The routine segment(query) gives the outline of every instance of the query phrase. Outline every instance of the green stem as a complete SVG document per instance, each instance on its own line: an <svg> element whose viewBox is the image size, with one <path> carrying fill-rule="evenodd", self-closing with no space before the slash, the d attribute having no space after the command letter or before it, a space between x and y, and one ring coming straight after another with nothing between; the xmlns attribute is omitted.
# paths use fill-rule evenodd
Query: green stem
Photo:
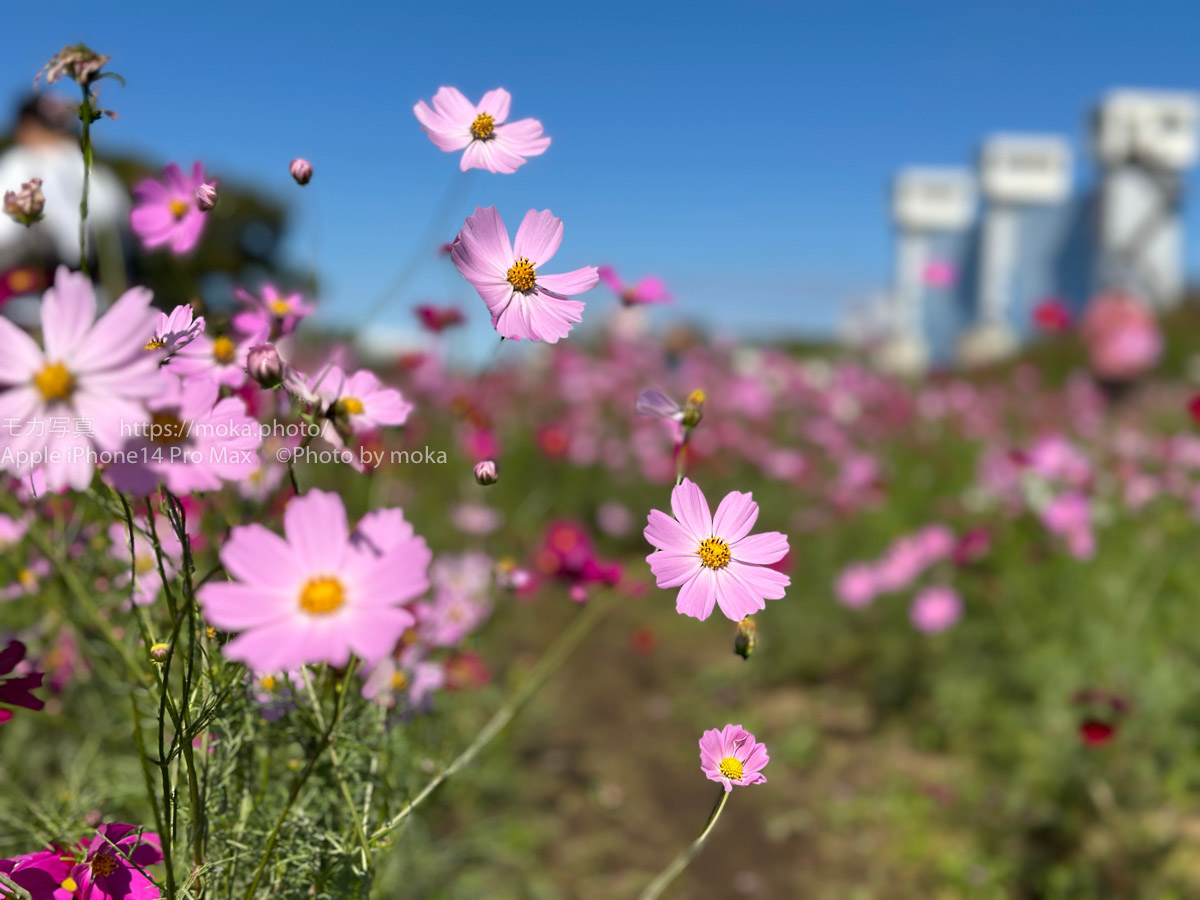
<svg viewBox="0 0 1200 900"><path fill-rule="evenodd" d="M80 143L84 167L80 208L79 242L80 250L80 271L90 277L86 248L86 222L88 214L88 201L90 174L93 163L93 150L90 137L90 128L93 118L92 99L89 86L82 85L83 99L80 107L81 131Z"/></svg>
<svg viewBox="0 0 1200 900"><path fill-rule="evenodd" d="M722 788L719 798L705 826L699 836L666 867L646 888L640 895L640 900L656 900L677 877L683 872L699 853L721 814L729 796L730 792Z"/></svg>
<svg viewBox="0 0 1200 900"><path fill-rule="evenodd" d="M341 719L347 693L346 685L353 672L353 660L343 681L342 690L338 692L334 712L316 747L308 759L304 768L294 780L287 799L270 833L261 859L250 886L245 895L245 900L254 900L259 884L272 857L282 828L311 773L324 750L331 745L334 731Z"/></svg>
<svg viewBox="0 0 1200 900"><path fill-rule="evenodd" d="M396 828L444 782L469 764L482 749L493 740L529 701L556 670L564 663L599 620L612 602L610 597L600 597L589 604L583 612L563 631L535 667L528 678L497 711L467 748L431 780L390 820L373 833L372 842L377 841Z"/></svg>

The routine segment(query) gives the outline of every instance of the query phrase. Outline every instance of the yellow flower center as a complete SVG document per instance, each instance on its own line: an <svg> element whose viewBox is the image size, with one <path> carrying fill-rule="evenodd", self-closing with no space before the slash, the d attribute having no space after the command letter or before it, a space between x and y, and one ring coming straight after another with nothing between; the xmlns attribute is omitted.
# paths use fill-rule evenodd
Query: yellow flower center
<svg viewBox="0 0 1200 900"><path fill-rule="evenodd" d="M362 414L364 410L364 406L362 402L359 398L351 396L346 396L337 401L336 406L339 413L346 415L355 415Z"/></svg>
<svg viewBox="0 0 1200 900"><path fill-rule="evenodd" d="M18 571L17 577L19 582L25 587L30 588L36 586L37 582L35 574L29 568L23 568Z"/></svg>
<svg viewBox="0 0 1200 900"><path fill-rule="evenodd" d="M391 675L390 683L391 689L397 691L405 689L408 684L408 679L406 674L402 670L397 670Z"/></svg>
<svg viewBox="0 0 1200 900"><path fill-rule="evenodd" d="M731 559L731 554L727 543L719 538L711 537L702 541L698 549L698 553L702 565L709 568L716 569L722 568L728 565Z"/></svg>
<svg viewBox="0 0 1200 900"><path fill-rule="evenodd" d="M311 579L305 584L300 597L300 607L306 612L314 616L326 615L334 612L345 603L345 593L342 585L336 578L324 576Z"/></svg>
<svg viewBox="0 0 1200 900"><path fill-rule="evenodd" d="M42 395L45 401L50 402L69 399L76 386L74 377L60 361L46 365L34 378L34 383Z"/></svg>
<svg viewBox="0 0 1200 900"><path fill-rule="evenodd" d="M91 862L91 870L94 876L99 877L109 876L116 872L118 864L115 858L106 854L97 854Z"/></svg>
<svg viewBox="0 0 1200 900"><path fill-rule="evenodd" d="M150 436L152 442L164 444L175 444L184 440L188 432L188 428L175 414L168 412L154 412L151 419Z"/></svg>
<svg viewBox="0 0 1200 900"><path fill-rule="evenodd" d="M71 892L74 892L78 890L78 885L73 878L69 876L60 883L60 887L64 890Z"/></svg>
<svg viewBox="0 0 1200 900"><path fill-rule="evenodd" d="M153 338L145 344L144 350L149 351L165 348L165 341L160 338Z"/></svg>
<svg viewBox="0 0 1200 900"><path fill-rule="evenodd" d="M721 775L733 781L740 781L743 777L743 763L739 760L733 757L727 757L722 759L719 765L719 771Z"/></svg>
<svg viewBox="0 0 1200 900"><path fill-rule="evenodd" d="M277 681L275 677L271 675L266 675L260 679L261 686L267 691L274 691L277 685Z"/></svg>
<svg viewBox="0 0 1200 900"><path fill-rule="evenodd" d="M187 212L189 208L189 204L177 198L171 201L169 205L170 212L177 222L181 220Z"/></svg>
<svg viewBox="0 0 1200 900"><path fill-rule="evenodd" d="M136 556L135 560L134 569L136 574L145 574L156 568L156 558L150 555L143 554Z"/></svg>
<svg viewBox="0 0 1200 900"><path fill-rule="evenodd" d="M212 352L214 358L219 364L226 365L230 364L234 361L236 354L236 345L231 339L225 336L219 336L213 341Z"/></svg>
<svg viewBox="0 0 1200 900"><path fill-rule="evenodd" d="M506 275L507 280L516 290L524 292L532 289L536 282L535 267L536 263L529 261L525 256L514 261L513 266L508 269Z"/></svg>
<svg viewBox="0 0 1200 900"><path fill-rule="evenodd" d="M470 131L474 138L482 140L486 140L492 136L494 131L494 120L493 116L485 112L478 114L470 127Z"/></svg>
<svg viewBox="0 0 1200 900"><path fill-rule="evenodd" d="M287 301L282 299L278 299L270 302L270 308L273 313L278 316L285 316L291 312L291 307Z"/></svg>

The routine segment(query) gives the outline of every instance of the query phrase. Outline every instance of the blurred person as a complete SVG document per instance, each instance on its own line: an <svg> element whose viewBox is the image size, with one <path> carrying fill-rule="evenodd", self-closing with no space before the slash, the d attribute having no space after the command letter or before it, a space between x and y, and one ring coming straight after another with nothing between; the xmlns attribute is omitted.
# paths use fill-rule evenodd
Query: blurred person
<svg viewBox="0 0 1200 900"><path fill-rule="evenodd" d="M38 94L25 100L17 109L12 146L0 155L0 192L17 189L32 178L40 178L45 199L44 218L28 228L6 216L0 217L0 313L28 327L37 323L40 293L50 284L54 268L60 263L78 269L80 208L83 180L83 163L77 135L78 119L75 106L59 97ZM120 248L120 230L128 219L130 205L127 190L110 170L94 163L89 182L88 209L88 249L90 262L105 258L105 278L120 276L109 288L117 293L124 288L124 262Z"/></svg>

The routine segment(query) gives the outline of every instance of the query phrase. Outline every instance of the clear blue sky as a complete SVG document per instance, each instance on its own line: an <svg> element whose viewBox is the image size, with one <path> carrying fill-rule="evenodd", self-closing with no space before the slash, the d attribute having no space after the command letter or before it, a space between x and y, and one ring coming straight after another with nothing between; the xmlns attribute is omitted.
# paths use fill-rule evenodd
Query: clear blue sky
<svg viewBox="0 0 1200 900"><path fill-rule="evenodd" d="M1062 132L1082 151L1086 111L1101 92L1113 86L1200 88L1200 7L1188 2L858 2L854 0L785 3L422 3L122 2L63 3L43 0L9 34L0 75L15 98L60 45L82 40L111 56L128 87L105 83L102 96L121 118L98 126L100 146L135 148L184 164L199 158L218 176L256 181L293 203L297 219L289 251L314 260L322 280L324 316L346 322L360 318L406 260L452 180L462 179L455 155L438 152L418 127L410 108L442 85L455 85L473 98L498 85L513 93L513 117L539 117L554 144L512 176L474 172L456 193L441 236L448 240L475 204L495 205L513 227L527 208L550 208L566 222L560 267L610 262L626 275L661 274L679 296L675 312L726 329L829 330L841 305L887 283L892 248L885 201L889 176L902 164L965 164L981 136L992 130ZM385 311L383 321L408 325L416 301L458 301L486 329L483 305L446 262L433 261ZM1191 268L1200 262L1200 197L1192 177L1188 245ZM303 191L288 180L287 162L299 154L313 161L317 175ZM599 288L585 299L606 307L612 300Z"/></svg>

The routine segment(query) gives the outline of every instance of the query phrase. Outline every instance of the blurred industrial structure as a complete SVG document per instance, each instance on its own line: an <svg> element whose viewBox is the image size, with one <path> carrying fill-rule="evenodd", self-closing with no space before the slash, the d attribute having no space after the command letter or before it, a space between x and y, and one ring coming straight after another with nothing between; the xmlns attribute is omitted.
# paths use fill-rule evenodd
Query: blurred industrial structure
<svg viewBox="0 0 1200 900"><path fill-rule="evenodd" d="M895 371L921 372L932 364L981 364L1000 360L1014 352L1033 331L1033 308L1052 298L1078 314L1096 292L1126 289L1161 311L1180 301L1184 290L1184 245L1181 215L1183 173L1195 163L1200 102L1189 93L1117 90L1103 97L1091 124L1091 153L1097 165L1096 182L1084 190L1075 190L1073 153L1068 139L1055 135L996 134L984 139L975 169L905 168L893 182L891 208L895 231L895 267L891 291L885 296L882 317L885 337L877 347L880 364Z"/></svg>

